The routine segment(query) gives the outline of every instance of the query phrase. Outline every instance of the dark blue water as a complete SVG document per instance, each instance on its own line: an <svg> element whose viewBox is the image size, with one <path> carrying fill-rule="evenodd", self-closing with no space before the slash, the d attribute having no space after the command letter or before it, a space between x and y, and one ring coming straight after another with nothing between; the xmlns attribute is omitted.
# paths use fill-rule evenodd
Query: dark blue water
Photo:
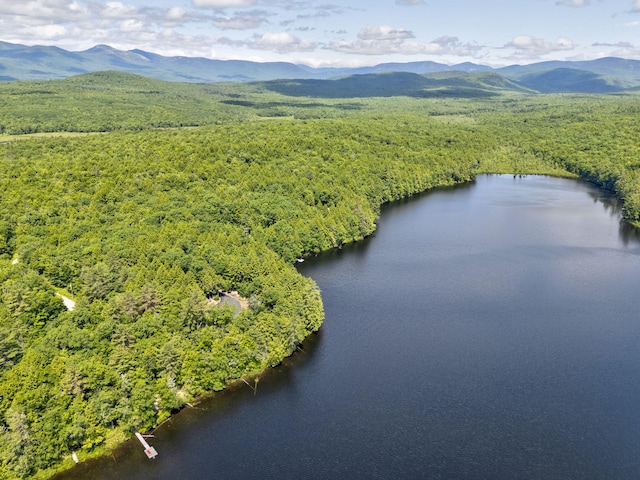
<svg viewBox="0 0 640 480"><path fill-rule="evenodd" d="M139 445L130 441L107 459L83 464L60 478L135 479L524 479L640 479L640 243L632 230L622 225L614 202L603 192L580 182L542 177L483 176L471 185L431 193L385 208L375 235L363 242L306 261L299 270L317 281L322 291L327 317L320 333L309 338L301 352L261 378L256 393L243 384L184 411L157 430L151 442L159 451L158 460L148 461Z"/></svg>

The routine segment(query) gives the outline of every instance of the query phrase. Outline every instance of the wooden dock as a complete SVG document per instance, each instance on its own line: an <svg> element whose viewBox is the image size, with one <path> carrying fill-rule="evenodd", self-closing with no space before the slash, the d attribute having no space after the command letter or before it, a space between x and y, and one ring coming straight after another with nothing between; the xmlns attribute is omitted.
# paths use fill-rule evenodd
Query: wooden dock
<svg viewBox="0 0 640 480"><path fill-rule="evenodd" d="M148 458L150 459L154 459L158 454L154 447L150 446L139 432L134 433L138 439L143 446L144 447L144 451Z"/></svg>

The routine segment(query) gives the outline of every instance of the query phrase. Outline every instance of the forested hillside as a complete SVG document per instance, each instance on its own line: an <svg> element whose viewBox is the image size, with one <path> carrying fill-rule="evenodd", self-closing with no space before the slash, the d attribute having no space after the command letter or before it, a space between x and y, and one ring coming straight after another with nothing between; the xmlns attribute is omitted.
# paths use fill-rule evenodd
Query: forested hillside
<svg viewBox="0 0 640 480"><path fill-rule="evenodd" d="M215 86L172 83L149 79L141 76L110 71L93 73L55 81L32 81L0 83L0 134L16 135L49 132L104 132L116 130L140 130L144 129L206 125L222 120L235 120L235 109L219 101L227 98L225 85Z"/></svg>
<svg viewBox="0 0 640 480"><path fill-rule="evenodd" d="M489 73L471 74L453 72L423 76L411 73L397 74L361 75L333 81L278 81L243 84L220 84L208 85L164 82L130 74L111 71L86 74L55 81L29 81L0 83L0 134L15 135L58 132L107 132L117 130L135 130L208 125L232 121L289 116L297 118L351 117L371 108L386 113L428 108L434 111L448 111L447 104L434 100L449 99L454 103L470 98L482 99L508 93L532 92L497 75ZM409 98L434 99L429 103L417 104Z"/></svg>
<svg viewBox="0 0 640 480"><path fill-rule="evenodd" d="M59 136L27 138L5 135L0 150L0 478L25 478L71 464L71 451L82 457L108 449L135 431L151 429L173 412L199 396L274 365L299 348L305 337L320 327L324 315L320 293L312 281L299 275L294 267L296 258L356 241L373 232L381 204L432 188L471 180L480 172L576 174L619 193L628 219L640 221L639 96L533 96L513 92L470 98L294 98L257 85L185 86L111 73L51 82L4 83L1 103L6 133L34 132L33 125L49 125L38 132L58 132ZM235 291L249 302L240 314L216 303L220 293ZM63 132L110 132L68 138ZM73 311L64 306L61 295L76 301Z"/></svg>

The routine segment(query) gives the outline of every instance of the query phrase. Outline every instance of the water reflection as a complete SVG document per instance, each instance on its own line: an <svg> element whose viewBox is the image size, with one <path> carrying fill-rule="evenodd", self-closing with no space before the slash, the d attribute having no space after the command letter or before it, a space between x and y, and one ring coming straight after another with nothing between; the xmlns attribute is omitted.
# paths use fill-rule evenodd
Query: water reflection
<svg viewBox="0 0 640 480"><path fill-rule="evenodd" d="M621 239L626 246L630 244L640 244L640 228L636 227L628 222L621 219L619 233Z"/></svg>
<svg viewBox="0 0 640 480"><path fill-rule="evenodd" d="M151 463L132 441L116 451L113 457L79 466L58 479L181 479L222 478L226 480L419 478L516 480L551 478L567 480L640 478L640 432L638 340L640 333L635 304L640 277L640 257L620 241L637 246L637 230L622 227L615 202L590 185L562 179L492 176L452 189L440 190L384 207L378 230L371 239L314 257L299 265L300 271L319 282L327 316L320 333L309 338L301 351L261 377L256 393L242 382L180 413L156 430L153 443L161 455Z"/></svg>
<svg viewBox="0 0 640 480"><path fill-rule="evenodd" d="M242 411L247 408L253 408L275 392L289 391L295 392L297 382L305 375L305 368L317 360L316 356L322 345L323 331L309 336L295 354L283 360L281 365L265 371L259 376L257 388L253 389L255 379L248 379L249 386L240 380L223 391L203 398L196 405L186 407L157 428L153 433L154 437L149 441L159 452L157 459L150 461L146 458L137 440L133 438L119 446L108 456L82 462L71 469L54 476L51 480L102 480L136 478L207 478L196 475L183 477L180 459L189 456L194 449L200 451L209 449L213 451L221 447L215 443L221 440L210 433L221 420L242 416Z"/></svg>
<svg viewBox="0 0 640 480"><path fill-rule="evenodd" d="M604 190L596 189L591 188L587 193L593 199L594 203L601 203L606 213L613 218L619 219L620 223L619 234L620 239L625 246L632 244L640 243L640 228L633 225L622 218L623 210L623 202L612 193Z"/></svg>

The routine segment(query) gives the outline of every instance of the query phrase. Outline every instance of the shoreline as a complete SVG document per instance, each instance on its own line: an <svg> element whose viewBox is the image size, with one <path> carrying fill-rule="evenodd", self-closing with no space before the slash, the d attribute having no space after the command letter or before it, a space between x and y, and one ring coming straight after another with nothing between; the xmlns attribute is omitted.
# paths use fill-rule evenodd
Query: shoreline
<svg viewBox="0 0 640 480"><path fill-rule="evenodd" d="M113 436L115 442L98 446L94 451L88 452L87 456L78 463L73 460L72 456L74 452L69 452L61 463L44 471L36 472L33 478L40 480L56 480L57 476L62 474L87 461L111 455L121 445L133 439L133 435L129 435L117 429ZM269 370L281 365L283 361L293 356L297 350L280 359L279 363L273 366L268 366L258 371L250 372L240 378L231 380L220 390L207 392L195 398L148 431L140 433L153 432L179 412L190 405L195 406L218 393L243 383L244 378L254 379ZM417 191L402 197L385 202L378 207L381 208L385 205L409 199L415 196L429 192L439 188L454 188L459 185L475 180L475 175L468 180L457 181L453 179L449 179L452 183L445 183L431 187L425 190ZM300 258L305 258L325 252L342 249L343 246L361 241L374 234L377 228L377 223L374 223L374 228L371 233L363 237L316 253L311 253ZM226 296L242 304L246 302L248 308L248 300L241 297L237 291L233 290L229 292L221 292ZM303 342L318 331L311 332L304 338ZM294 270L296 262L293 266Z"/></svg>
<svg viewBox="0 0 640 480"><path fill-rule="evenodd" d="M111 455L118 447L135 438L131 436L127 436L124 432L116 430L112 438L114 443L106 441L104 445L98 447L78 463L73 461L71 452L56 466L36 473L33 478L43 480L56 480L57 476L73 469L76 465L80 465L85 462ZM540 173L531 172L526 174L522 173L515 174L510 171L497 171L490 172L486 171L475 172L472 179L432 187L422 191L412 193L404 197L392 200L380 205L380 207L407 200L418 195L424 194L442 188L452 188L474 181L478 175L521 175L544 176L563 178L572 178L576 180L585 181L605 190L603 187L587 179L567 171L550 173L549 171ZM276 366L268 366L258 371L251 372L239 378L231 380L220 390L204 393L183 406L147 432L153 432L164 424L185 408L194 407L219 393L235 387L241 386L243 383L252 388L245 379L254 380L259 379L260 375L282 364L287 358L291 358L297 351L293 351L290 355L284 356ZM225 296L239 302L243 309L248 307L248 300L241 297L236 290L229 292L220 292ZM322 253L342 249L342 244L316 253L312 253L299 257L305 259ZM344 245L356 243L368 237L364 237L344 244ZM310 332L304 339L303 343L313 334L318 330ZM635 226L632 222L623 217L623 221ZM370 236L377 230L377 223L375 223L374 229ZM612 192L615 197L620 199L616 192Z"/></svg>

